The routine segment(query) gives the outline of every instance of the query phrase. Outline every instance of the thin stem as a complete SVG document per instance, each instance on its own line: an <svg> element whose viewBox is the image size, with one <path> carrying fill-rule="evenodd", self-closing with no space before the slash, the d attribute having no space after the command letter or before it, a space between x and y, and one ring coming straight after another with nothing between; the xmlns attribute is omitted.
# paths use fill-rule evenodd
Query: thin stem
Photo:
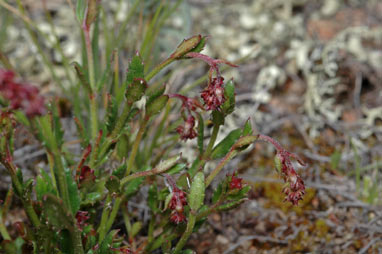
<svg viewBox="0 0 382 254"><path fill-rule="evenodd" d="M91 135L94 142L96 142L97 137L98 133L98 111L96 94L92 94L90 98L90 108L91 126Z"/></svg>
<svg viewBox="0 0 382 254"><path fill-rule="evenodd" d="M215 124L217 125L214 125L210 140L208 145L203 155L203 158L207 159L210 155L212 151L214 145L217 138L220 126L221 125Z"/></svg>
<svg viewBox="0 0 382 254"><path fill-rule="evenodd" d="M117 137L119 135L123 128L125 124L127 118L128 118L132 106L133 105L126 102L125 106L124 107L121 115L118 119L114 129L111 134L111 138L113 139Z"/></svg>
<svg viewBox="0 0 382 254"><path fill-rule="evenodd" d="M3 218L2 217L0 212L0 233L4 240L9 240L10 242L11 238L6 228L6 227L3 222Z"/></svg>
<svg viewBox="0 0 382 254"><path fill-rule="evenodd" d="M107 221L109 214L109 204L111 201L111 194L108 194L106 198L106 200L104 204L101 220L100 225L97 231L98 231L99 235L99 242L100 244L103 240L105 236L107 231L106 230Z"/></svg>
<svg viewBox="0 0 382 254"><path fill-rule="evenodd" d="M150 73L145 76L145 80L148 81L149 81L158 73L164 68L170 64L174 61L177 60L173 58L169 58L167 59L160 64L155 67Z"/></svg>
<svg viewBox="0 0 382 254"><path fill-rule="evenodd" d="M94 91L95 87L95 80L94 65L94 61L92 49L90 34L90 27L87 27L85 23L83 26L83 29L85 38L85 42L87 55L88 65L88 70L90 85L93 91Z"/></svg>
<svg viewBox="0 0 382 254"><path fill-rule="evenodd" d="M125 173L125 177L126 176L130 175L131 172L135 161L135 158L137 154L141 140L146 129L147 124L149 120L149 116L146 115L143 119L143 121L140 126L138 133L133 145L131 153L128 160L127 169Z"/></svg>
<svg viewBox="0 0 382 254"><path fill-rule="evenodd" d="M195 225L196 219L196 215L191 211L188 218L188 221L186 229L176 246L174 251L173 254L179 254L183 247L186 243L192 232Z"/></svg>
<svg viewBox="0 0 382 254"><path fill-rule="evenodd" d="M210 174L206 179L206 180L205 184L207 188L208 186L221 170L236 154L237 156L238 151L236 149L232 149L231 147L231 149L227 154L219 163L217 166Z"/></svg>

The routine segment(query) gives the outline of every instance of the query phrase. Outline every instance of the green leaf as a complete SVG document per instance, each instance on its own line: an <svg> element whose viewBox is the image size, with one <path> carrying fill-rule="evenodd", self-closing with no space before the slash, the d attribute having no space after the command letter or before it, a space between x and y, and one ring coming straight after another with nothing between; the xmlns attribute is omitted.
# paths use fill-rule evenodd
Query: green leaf
<svg viewBox="0 0 382 254"><path fill-rule="evenodd" d="M199 154L203 154L204 146L204 142L203 144L204 138L204 123L203 118L200 113L197 113L198 121L198 134L197 141L199 150Z"/></svg>
<svg viewBox="0 0 382 254"><path fill-rule="evenodd" d="M152 103L146 104L146 113L151 116L156 114L160 113L160 111L164 108L167 103L169 98L168 95L163 95L150 102Z"/></svg>
<svg viewBox="0 0 382 254"><path fill-rule="evenodd" d="M64 142L63 138L64 136L64 132L62 128L58 111L58 107L57 102L53 103L51 108L52 112L52 117L53 133L57 147L61 147Z"/></svg>
<svg viewBox="0 0 382 254"><path fill-rule="evenodd" d="M88 79L85 73L86 73L82 67L78 62L74 62L71 64L73 64L76 71L77 76L80 81L82 85L86 90L89 94L90 94L92 90Z"/></svg>
<svg viewBox="0 0 382 254"><path fill-rule="evenodd" d="M138 221L136 222L132 225L131 232L130 231L131 235L128 236L133 238L135 235L137 235L142 228L142 222Z"/></svg>
<svg viewBox="0 0 382 254"><path fill-rule="evenodd" d="M246 186L242 186L244 187L238 191L238 192L230 194L231 195L228 195L227 199L230 200L239 200L245 198L246 198L247 194L251 189L251 186L247 185Z"/></svg>
<svg viewBox="0 0 382 254"><path fill-rule="evenodd" d="M204 48L207 40L207 36L203 36L205 37L202 37L197 46L191 50L189 51L192 52L201 52Z"/></svg>
<svg viewBox="0 0 382 254"><path fill-rule="evenodd" d="M236 200L225 204L218 207L217 206L217 211L226 211L236 208L248 199L242 199L240 200Z"/></svg>
<svg viewBox="0 0 382 254"><path fill-rule="evenodd" d="M197 35L187 39L183 40L183 41L171 55L170 58L179 58L183 56L192 50L192 49L197 48L202 39L202 37L201 35Z"/></svg>
<svg viewBox="0 0 382 254"><path fill-rule="evenodd" d="M101 200L102 196L100 193L96 192L92 192L87 194L86 195L85 199L81 202L81 205L88 206L86 205L90 205L92 206L97 202Z"/></svg>
<svg viewBox="0 0 382 254"><path fill-rule="evenodd" d="M176 174L180 172L184 169L186 168L187 164L183 163L179 163L181 164L177 164L170 169L166 172L167 174L172 175Z"/></svg>
<svg viewBox="0 0 382 254"><path fill-rule="evenodd" d="M124 192L127 198L127 199L134 195L139 189L139 188L142 183L144 179L144 177L138 177L140 178L136 178L130 181L125 185Z"/></svg>
<svg viewBox="0 0 382 254"><path fill-rule="evenodd" d="M231 148L240 137L242 133L242 130L240 129L236 129L232 131L220 142L215 146L211 154L211 158L214 159L222 158L223 157L228 153Z"/></svg>
<svg viewBox="0 0 382 254"><path fill-rule="evenodd" d="M222 106L221 107L224 114L226 116L234 111L235 105L235 88L233 80L232 79L226 83L224 89L224 95L226 99Z"/></svg>
<svg viewBox="0 0 382 254"><path fill-rule="evenodd" d="M223 192L223 183L220 183L215 190L212 197L212 203L214 204L218 201L221 196Z"/></svg>
<svg viewBox="0 0 382 254"><path fill-rule="evenodd" d="M127 167L126 163L124 163L121 165L116 169L112 172L113 177L114 176L116 176L120 179L122 179L124 176L125 172L127 168Z"/></svg>
<svg viewBox="0 0 382 254"><path fill-rule="evenodd" d="M99 249L97 253L100 254L112 254L113 252L111 249L111 248L113 241L114 238L117 234L119 230L113 230L109 232L102 242Z"/></svg>
<svg viewBox="0 0 382 254"><path fill-rule="evenodd" d="M70 232L67 230L61 230L63 231L59 232L58 243L60 249L63 253L68 254L74 254L73 245L73 244Z"/></svg>
<svg viewBox="0 0 382 254"><path fill-rule="evenodd" d="M136 77L128 84L125 95L127 101L130 105L137 101L139 101L145 93L146 89L147 89L147 85L146 81L142 78L136 78Z"/></svg>
<svg viewBox="0 0 382 254"><path fill-rule="evenodd" d="M224 116L223 112L217 110L213 110L215 111L212 111L212 121L214 125L224 125L224 120L225 116Z"/></svg>
<svg viewBox="0 0 382 254"><path fill-rule="evenodd" d="M252 129L251 122L250 124L250 119L248 119L245 124L243 129L242 136L244 136L251 135L253 130Z"/></svg>
<svg viewBox="0 0 382 254"><path fill-rule="evenodd" d="M118 119L118 105L115 97L111 97L111 105L108 106L106 115L106 119L105 123L108 133L111 133L114 128L116 123Z"/></svg>
<svg viewBox="0 0 382 254"><path fill-rule="evenodd" d="M109 177L105 184L105 186L111 194L112 193L119 193L120 185L120 181L118 177L112 175L112 176Z"/></svg>
<svg viewBox="0 0 382 254"><path fill-rule="evenodd" d="M41 169L40 171L40 175L36 177L36 185L35 187L37 199L40 201L42 201L43 196L49 193L53 195L57 195L57 193L52 183L52 179L50 177L45 171Z"/></svg>
<svg viewBox="0 0 382 254"><path fill-rule="evenodd" d="M192 182L189 195L188 196L188 202L189 206L192 210L197 211L202 205L204 200L205 192L205 180L204 173L202 172L198 172L195 176Z"/></svg>
<svg viewBox="0 0 382 254"><path fill-rule="evenodd" d="M155 99L164 94L166 88L166 84L157 83L159 84L157 85L150 85L147 90L146 92L147 98L146 104L148 104L152 103Z"/></svg>
<svg viewBox="0 0 382 254"><path fill-rule="evenodd" d="M48 222L48 224L52 226L57 230L67 229L71 231L74 229L75 224L70 212L68 211L63 203L63 201L56 196L55 196L51 194L46 194L43 198L43 204L42 209L44 213L45 217Z"/></svg>
<svg viewBox="0 0 382 254"><path fill-rule="evenodd" d="M155 213L159 212L158 203L158 198L157 185L155 184L151 185L150 185L148 193L148 205L153 213Z"/></svg>
<svg viewBox="0 0 382 254"><path fill-rule="evenodd" d="M131 60L128 67L127 74L124 84L123 89L123 94L125 91L127 86L132 83L135 78L139 78L143 79L144 77L144 65L139 55L135 55Z"/></svg>
<svg viewBox="0 0 382 254"><path fill-rule="evenodd" d="M78 20L81 25L82 23L82 22L85 16L85 11L86 7L85 0L77 0L76 9L76 15Z"/></svg>
<svg viewBox="0 0 382 254"><path fill-rule="evenodd" d="M67 184L69 196L69 200L72 214L75 215L79 209L80 207L81 202L77 185L72 176L70 170L66 169L68 170L65 170Z"/></svg>

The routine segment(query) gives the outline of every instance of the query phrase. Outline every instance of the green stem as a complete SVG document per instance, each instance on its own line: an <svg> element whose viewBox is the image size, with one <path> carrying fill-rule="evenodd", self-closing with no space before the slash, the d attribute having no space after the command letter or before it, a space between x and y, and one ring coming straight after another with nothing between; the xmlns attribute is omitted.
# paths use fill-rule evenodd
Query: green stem
<svg viewBox="0 0 382 254"><path fill-rule="evenodd" d="M160 64L155 67L150 73L145 76L145 80L148 81L149 81L158 73L164 68L170 64L177 59L173 58L169 58L167 59Z"/></svg>
<svg viewBox="0 0 382 254"><path fill-rule="evenodd" d="M207 159L210 155L212 151L214 145L217 138L220 126L221 125L214 125L213 130L211 137L209 141L209 143L203 155L203 158Z"/></svg>
<svg viewBox="0 0 382 254"><path fill-rule="evenodd" d="M109 214L109 204L111 201L111 196L112 195L108 194L105 201L103 209L102 214L100 225L97 231L98 231L99 235L99 242L100 244L103 240L105 236L107 231L106 230L107 221Z"/></svg>
<svg viewBox="0 0 382 254"><path fill-rule="evenodd" d="M98 133L98 114L97 101L96 94L90 96L90 105L91 129L91 133L93 141L96 142Z"/></svg>
<svg viewBox="0 0 382 254"><path fill-rule="evenodd" d="M118 209L112 209L109 217L106 224L106 232L108 232L112 226L113 223L116 217L119 210L119 208L124 198L125 197L118 197L114 202L113 208L115 207Z"/></svg>
<svg viewBox="0 0 382 254"><path fill-rule="evenodd" d="M146 127L150 117L146 115L143 119L143 121L140 126L138 133L133 145L131 153L128 160L127 169L125 173L125 177L126 176L130 175L131 172L135 161L135 158L137 154L141 140L146 129Z"/></svg>
<svg viewBox="0 0 382 254"><path fill-rule="evenodd" d="M10 242L11 238L3 222L2 216L0 216L0 230L1 236L2 236L4 240L9 240Z"/></svg>
<svg viewBox="0 0 382 254"><path fill-rule="evenodd" d="M128 118L132 106L133 105L126 102L125 107L124 105L123 111L120 117L119 117L114 129L111 134L112 139L116 138L119 135L123 128L125 124L127 118Z"/></svg>
<svg viewBox="0 0 382 254"><path fill-rule="evenodd" d="M177 254L180 253L180 252L186 243L192 232L195 225L196 220L196 216L193 211L191 211L188 218L188 221L186 229L176 246L174 251L173 254Z"/></svg>
<svg viewBox="0 0 382 254"><path fill-rule="evenodd" d="M205 185L206 183L206 189L208 186L221 170L236 154L237 156L238 151L235 149L231 149L227 154L220 162L217 166L210 174L206 179Z"/></svg>
<svg viewBox="0 0 382 254"><path fill-rule="evenodd" d="M88 65L88 70L90 85L93 91L95 90L95 80L94 65L94 61L92 48L90 34L90 27L88 27L84 24L82 30L83 28L85 38L85 42L87 55Z"/></svg>
<svg viewBox="0 0 382 254"><path fill-rule="evenodd" d="M73 253L76 254L83 254L84 252L82 242L81 231L76 227L75 226L74 232L71 232L71 236L73 244Z"/></svg>

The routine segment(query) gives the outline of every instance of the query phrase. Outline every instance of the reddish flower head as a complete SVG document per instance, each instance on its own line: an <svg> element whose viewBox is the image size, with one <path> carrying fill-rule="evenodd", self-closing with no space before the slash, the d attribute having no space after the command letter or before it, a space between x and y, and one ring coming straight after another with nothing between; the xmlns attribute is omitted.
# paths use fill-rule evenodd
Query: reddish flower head
<svg viewBox="0 0 382 254"><path fill-rule="evenodd" d="M39 95L39 90L35 87L28 84L19 83L14 80L15 75L12 71L0 69L0 93L5 99L9 100L11 109L19 109L23 110L28 117L38 116L44 114L46 110L44 104L44 98Z"/></svg>
<svg viewBox="0 0 382 254"><path fill-rule="evenodd" d="M82 231L84 226L88 226L87 225L86 221L91 217L89 215L88 217L88 212L86 211L78 211L75 217L76 217L77 224L78 228Z"/></svg>
<svg viewBox="0 0 382 254"><path fill-rule="evenodd" d="M178 212L175 210L174 209L171 213L170 219L173 223L178 224L186 221L186 218L183 212Z"/></svg>
<svg viewBox="0 0 382 254"><path fill-rule="evenodd" d="M222 86L223 84L224 78L220 76L217 77L212 79L212 80L209 84L201 93L201 97L203 98L206 109L207 110L215 110L217 109L225 102L224 89Z"/></svg>
<svg viewBox="0 0 382 254"><path fill-rule="evenodd" d="M181 135L181 139L183 140L192 139L196 137L197 135L196 131L194 130L195 124L195 118L191 115L190 115L185 122L183 126L181 125L176 128L177 132Z"/></svg>
<svg viewBox="0 0 382 254"><path fill-rule="evenodd" d="M303 161L296 155L285 150L278 142L271 138L267 136L259 134L259 139L266 141L274 145L277 151L277 156L280 161L281 167L281 174L285 182L287 182L287 186L283 189L283 193L288 196L286 196L285 201L290 201L294 205L298 205L298 202L303 199L305 192L305 186L303 181L299 175L295 171L291 162L291 158L295 158L299 163L301 165L305 165Z"/></svg>
<svg viewBox="0 0 382 254"><path fill-rule="evenodd" d="M238 190L242 189L242 181L243 179L238 177L237 178L235 173L233 173L231 177L231 180L229 184L229 189L231 190L236 189L240 189Z"/></svg>

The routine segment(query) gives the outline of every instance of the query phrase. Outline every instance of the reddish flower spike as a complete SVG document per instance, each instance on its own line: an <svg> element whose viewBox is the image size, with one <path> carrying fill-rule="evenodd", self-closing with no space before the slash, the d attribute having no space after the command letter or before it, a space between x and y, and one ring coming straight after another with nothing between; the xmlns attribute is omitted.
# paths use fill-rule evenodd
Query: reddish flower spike
<svg viewBox="0 0 382 254"><path fill-rule="evenodd" d="M183 126L181 125L176 128L176 130L180 135L182 140L193 139L198 136L197 135L197 134L195 130L194 131L195 123L195 119L193 116L189 116L187 120L185 122Z"/></svg>
<svg viewBox="0 0 382 254"><path fill-rule="evenodd" d="M222 86L223 84L224 78L220 76L217 77L212 79L211 83L201 92L201 96L204 102L207 111L208 110L215 110L217 109L225 102L224 89Z"/></svg>
<svg viewBox="0 0 382 254"><path fill-rule="evenodd" d="M229 189L231 190L236 189L240 189L238 190L242 189L242 180L244 179L235 176L235 173L233 173L231 177L231 180L229 184Z"/></svg>
<svg viewBox="0 0 382 254"><path fill-rule="evenodd" d="M296 172L291 162L290 158L294 158L298 161L300 165L305 166L304 162L296 155L287 151L275 140L268 136L259 134L258 139L271 143L275 147L277 151L277 155L280 161L281 165L281 174L284 179L284 181L289 184L283 189L283 193L288 196L286 196L285 201L289 201L294 205L298 205L298 202L303 199L305 192L305 187L304 182L300 176Z"/></svg>
<svg viewBox="0 0 382 254"><path fill-rule="evenodd" d="M75 217L76 217L77 224L78 228L82 231L84 226L85 226L89 225L85 222L91 217L89 215L88 217L88 212L86 211L78 211Z"/></svg>

